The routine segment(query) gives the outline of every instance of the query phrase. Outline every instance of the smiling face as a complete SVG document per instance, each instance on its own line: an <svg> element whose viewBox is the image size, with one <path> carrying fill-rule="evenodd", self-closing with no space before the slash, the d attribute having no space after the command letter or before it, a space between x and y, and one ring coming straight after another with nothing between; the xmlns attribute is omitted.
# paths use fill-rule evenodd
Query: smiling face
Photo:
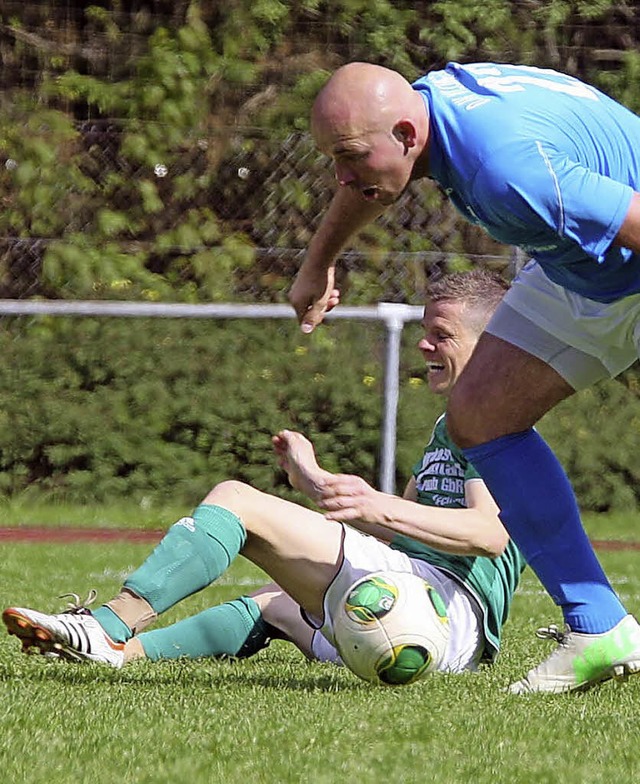
<svg viewBox="0 0 640 784"><path fill-rule="evenodd" d="M356 191L366 200L387 205L396 201L404 191L411 178L419 172L423 174L422 166L428 137L428 116L422 99L400 75L388 69L364 63L352 63L338 70L321 91L314 103L311 118L311 129L318 149L333 159L338 184Z"/></svg>
<svg viewBox="0 0 640 784"><path fill-rule="evenodd" d="M447 396L468 361L480 335L481 328L466 302L462 300L441 300L434 302L428 302L425 308L422 323L424 335L417 344L426 362L428 383L431 391L437 394Z"/></svg>

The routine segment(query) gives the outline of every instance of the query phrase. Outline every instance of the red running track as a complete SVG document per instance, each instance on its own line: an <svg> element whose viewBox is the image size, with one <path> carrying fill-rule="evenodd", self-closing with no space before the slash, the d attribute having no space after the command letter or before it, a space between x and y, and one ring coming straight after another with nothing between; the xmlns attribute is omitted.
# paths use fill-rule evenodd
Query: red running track
<svg viewBox="0 0 640 784"><path fill-rule="evenodd" d="M0 542L64 543L69 542L103 542L124 541L144 543L156 543L161 539L165 532L164 530L94 528L85 529L72 527L0 527Z"/></svg>
<svg viewBox="0 0 640 784"><path fill-rule="evenodd" d="M156 543L164 536L165 530L101 528L49 527L37 527L0 527L0 542L32 542L36 543L97 542L127 541L141 543ZM591 540L596 550L607 551L640 550L640 542L636 541L606 540Z"/></svg>

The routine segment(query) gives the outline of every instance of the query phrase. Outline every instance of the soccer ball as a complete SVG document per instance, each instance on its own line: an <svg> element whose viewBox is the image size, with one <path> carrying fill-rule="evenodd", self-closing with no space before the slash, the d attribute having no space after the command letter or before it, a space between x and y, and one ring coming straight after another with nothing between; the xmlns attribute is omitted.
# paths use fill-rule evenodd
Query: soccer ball
<svg viewBox="0 0 640 784"><path fill-rule="evenodd" d="M334 639L337 649L346 666L359 677L370 682L389 685L409 684L436 670L443 659L449 637L449 626L445 604L442 598L432 586L415 574L385 571L370 574L358 580L347 591L332 616Z"/></svg>

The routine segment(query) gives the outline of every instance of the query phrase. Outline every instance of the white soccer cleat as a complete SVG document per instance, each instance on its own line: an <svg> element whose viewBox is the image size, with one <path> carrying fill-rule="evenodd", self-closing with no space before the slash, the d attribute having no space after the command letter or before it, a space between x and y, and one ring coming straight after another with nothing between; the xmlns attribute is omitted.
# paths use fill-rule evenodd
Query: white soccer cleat
<svg viewBox="0 0 640 784"><path fill-rule="evenodd" d="M509 687L509 692L515 694L538 692L557 693L587 689L608 679L625 679L630 675L640 673L640 626L632 615L627 615L611 630L598 634L589 634L574 632L567 626L563 632L555 626L539 629L536 635L541 638L554 639L559 645L545 661L528 672L526 676Z"/></svg>
<svg viewBox="0 0 640 784"><path fill-rule="evenodd" d="M46 614L31 609L15 607L5 609L1 617L9 632L21 640L23 653L39 653L46 656L63 658L75 662L91 661L106 664L115 668L123 667L124 660L124 643L114 643L85 606L96 598L94 593L84 604L80 604L75 594L76 603L70 604L70 609L60 614Z"/></svg>

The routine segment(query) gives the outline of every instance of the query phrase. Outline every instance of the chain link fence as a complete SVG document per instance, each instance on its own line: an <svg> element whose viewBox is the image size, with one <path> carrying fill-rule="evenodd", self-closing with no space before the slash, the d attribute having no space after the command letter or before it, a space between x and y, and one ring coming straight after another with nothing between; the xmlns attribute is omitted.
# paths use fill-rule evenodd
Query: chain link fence
<svg viewBox="0 0 640 784"><path fill-rule="evenodd" d="M198 3L133 0L107 7L73 0L6 0L0 7L0 114L0 201L4 214L22 209L19 231L0 220L0 298L144 298L143 286L117 289L96 285L91 291L79 291L59 273L54 286L47 269L60 265L58 249L74 237L73 253L86 247L108 269L113 255L137 257L145 271L165 277L169 285L157 298L190 298L175 291L184 281L193 282L193 301L281 303L335 187L332 169L305 132L284 133L255 126L265 106L291 99L301 112L308 112L308 95L303 99L293 89L303 77L330 70L348 60L368 58L374 36L385 32L370 9L337 4L335 14L303 5L237 3L233 12L207 0ZM559 9L557 20L544 2L492 4L489 16L504 14L506 28L484 26L483 14L460 8L460 21L441 19L442 9L418 6L416 21L400 33L405 67L433 68L464 52L465 58L534 62L587 77L595 66L604 80L624 96L635 82L624 75L624 65L639 40L640 18L635 3L585 3L583 9ZM350 304L366 304L381 301L421 304L428 275L470 262L486 264L510 274L523 258L463 221L432 182L413 184L404 197L360 237L343 258L340 281ZM144 136L153 119L127 114L126 101L110 114L102 109L98 86L131 84L157 30L166 30L169 54L195 5L219 55L230 43L240 52L242 35L264 35L265 55L251 46L233 66L247 68L246 75L222 70L205 83L202 100L206 116L153 163L131 154L132 135ZM24 162L12 153L5 129L13 124L14 134L34 137L33 115L19 103L31 93L39 108L60 111L74 126L74 136L43 138L56 160L42 167L43 181L60 175L51 203L40 204L32 194L29 207L23 199L24 179L16 176ZM67 71L95 81L96 97L56 92L51 86ZM266 8L290 16L286 39L270 38ZM123 231L96 232L103 213L133 214ZM387 8L389 23L399 25L402 13L415 13L412 4L398 3ZM433 41L433 26L441 28L454 49L444 52ZM214 230L190 237L210 215ZM48 211L56 220L41 221L36 210ZM153 89L162 78L154 70L148 84ZM289 117L286 128L304 128ZM389 52L386 64L400 67ZM39 184L33 177L30 186L35 192ZM157 199L158 208L142 202Z"/></svg>
<svg viewBox="0 0 640 784"><path fill-rule="evenodd" d="M210 184L194 193L179 193L181 180L187 172L191 179L204 178L211 163L210 147L221 148L220 139L197 139L170 162L158 160L151 173L146 166L133 167L130 160L120 155L121 132L116 125L106 123L81 123L77 143L82 148L81 169L96 184L96 193L85 203L68 193L61 194L56 208L62 213L60 236L0 237L0 298L48 297L48 291L42 277L43 262L52 243L70 234L90 234L97 211L106 207L126 210L134 186L152 180L164 207L137 230L137 236L117 240L121 253L144 253L149 270L165 272L177 257L190 257L210 250L209 263L216 267L217 241L187 247L177 244L159 248L155 239L180 222L182 215L198 210L211 210L227 235L242 236L251 250L251 263L226 271L232 281L227 299L233 301L282 302L282 298L298 268L307 245L334 191L335 182L330 162L316 151L308 134L293 134L278 142L240 134L231 128ZM478 230L464 223L432 183L412 184L399 202L345 255L341 271L344 286L368 274L370 300L421 304L427 278L436 269L446 269L463 261L481 262L506 271L518 261L517 251L499 246ZM108 184L112 174L125 175L121 192ZM1 162L7 172L21 163L5 157ZM4 198L9 201L14 197L9 191Z"/></svg>

